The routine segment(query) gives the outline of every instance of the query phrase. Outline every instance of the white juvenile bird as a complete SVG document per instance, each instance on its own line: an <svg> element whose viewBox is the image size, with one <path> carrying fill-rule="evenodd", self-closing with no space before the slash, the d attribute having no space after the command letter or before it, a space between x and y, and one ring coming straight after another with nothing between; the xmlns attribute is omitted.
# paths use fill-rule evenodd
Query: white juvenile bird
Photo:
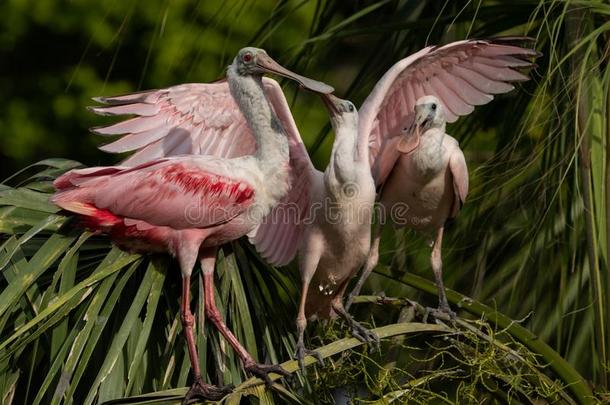
<svg viewBox="0 0 610 405"><path fill-rule="evenodd" d="M540 54L534 50L515 45L531 41L524 37L504 37L486 40L468 40L458 41L442 46L429 46L395 63L379 80L360 108L359 136L368 142L371 167L384 216L382 220L391 222L398 227L406 227L420 231L436 232L432 255L432 265L437 281L441 309L449 310L442 281L441 243L446 219L455 216L467 193L468 182L466 166L463 162L463 155L454 139L444 135L444 122L454 123L460 116L468 115L478 106L491 102L495 95L506 93L514 89L513 83L529 80L524 71L535 66L531 60ZM378 223L372 235L372 244L362 275L348 298L345 308L349 307L366 279L378 262L381 227ZM432 131L428 134L415 134L417 112L422 132Z"/></svg>
<svg viewBox="0 0 610 405"><path fill-rule="evenodd" d="M377 226L374 250L378 248L380 225L390 220L397 227L404 227L418 231L436 233L432 246L431 263L438 289L440 310L452 314L446 297L442 275L441 247L445 223L456 216L465 200L468 192L468 172L466 162L457 140L445 133L446 121L444 107L436 97L428 95L417 99L415 107L415 125L414 138L407 142L412 145L409 152L404 153L396 148L387 148L382 152L387 156L381 156L379 161L392 161L397 163L391 165L374 167L375 178L387 178L382 186L379 199L381 215ZM370 258L352 294L357 294L374 266ZM390 172L383 173L384 169Z"/></svg>
<svg viewBox="0 0 610 405"><path fill-rule="evenodd" d="M322 95L327 106L335 135L330 161L324 173L316 170L311 171L312 180L310 191L310 214L299 248L299 265L302 282L301 297L297 319L298 338L296 356L303 368L303 354L317 354L305 348L303 338L308 318L329 318L339 315L347 322L353 335L360 340L367 342L378 341L378 337L355 321L347 312L343 305L344 293L349 281L365 263L370 246L372 210L375 198L375 187L369 164L367 143L358 143L358 112L350 101L342 100L330 95Z"/></svg>

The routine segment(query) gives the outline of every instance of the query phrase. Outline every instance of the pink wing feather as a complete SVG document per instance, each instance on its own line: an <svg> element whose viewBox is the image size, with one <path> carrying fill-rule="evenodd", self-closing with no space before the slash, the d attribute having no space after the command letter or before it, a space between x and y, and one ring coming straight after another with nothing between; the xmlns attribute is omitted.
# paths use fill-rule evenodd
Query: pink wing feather
<svg viewBox="0 0 610 405"><path fill-rule="evenodd" d="M121 164L128 166L140 164L154 159L182 154L205 155L228 158L253 154L256 149L256 142L243 115L229 92L228 82L222 81L206 84L184 84L162 89L115 97L95 99L110 106L90 108L99 115L118 115L133 114L137 117L105 127L92 129L96 133L102 135L123 135L117 140L100 148L105 151L115 153L136 151ZM290 151L290 191L271 212L250 239L264 258L274 265L288 264L296 254L303 228L303 220L308 210L311 176L315 170L308 155L280 86L274 79L262 78L267 97L287 133Z"/></svg>
<svg viewBox="0 0 610 405"><path fill-rule="evenodd" d="M101 135L123 135L118 139L99 148L107 152L118 153L136 151L121 164L131 166L159 158L184 154L209 155L230 158L252 154L255 150L256 144L243 115L230 94L227 81L206 84L195 83L179 85L160 90L156 90L115 97L100 97L95 100L111 105L107 107L93 107L89 109L100 115L117 115L134 114L136 117L108 126L93 129L94 133Z"/></svg>
<svg viewBox="0 0 610 405"><path fill-rule="evenodd" d="M414 121L414 108L416 100L425 95L434 95L444 104L447 122L454 122L461 116L469 114L474 110L474 106L486 104L493 99L493 95L508 92L514 88L509 82L525 81L529 78L515 69L532 67L532 63L526 59L538 56L536 51L511 45L518 37L492 40L467 40L454 42L440 47L427 47L393 65L378 82L360 109L359 142L369 143L370 163L373 168L382 148L386 147L387 140L400 134L400 128L410 128ZM376 183L381 184L386 179L376 177Z"/></svg>
<svg viewBox="0 0 610 405"><path fill-rule="evenodd" d="M132 220L139 220L155 226L168 226L174 229L203 228L225 223L246 210L254 201L254 189L247 181L224 174L221 165L216 164L214 157L188 156L162 159L134 167L113 167L91 168L79 171L70 171L56 180L53 185L59 190L52 198L53 202L66 210L89 216L92 208L110 211L112 214Z"/></svg>
<svg viewBox="0 0 610 405"><path fill-rule="evenodd" d="M455 198L451 214L452 217L457 216L458 212L465 201L468 193L469 185L469 178L467 166L464 155L460 149L458 147L452 154L449 160L449 169L452 175Z"/></svg>

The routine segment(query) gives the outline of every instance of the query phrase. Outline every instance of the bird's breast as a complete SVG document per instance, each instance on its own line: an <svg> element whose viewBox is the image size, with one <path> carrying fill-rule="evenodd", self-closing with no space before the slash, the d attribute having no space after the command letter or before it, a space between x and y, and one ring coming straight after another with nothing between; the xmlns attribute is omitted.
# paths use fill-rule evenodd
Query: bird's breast
<svg viewBox="0 0 610 405"><path fill-rule="evenodd" d="M439 169L432 166L422 166L412 155L403 155L390 175L382 190L380 200L380 207L384 221L392 223L397 226L406 227L417 230L426 230L438 227L444 223L448 215L453 199L453 189L450 175L447 170L447 163Z"/></svg>
<svg viewBox="0 0 610 405"><path fill-rule="evenodd" d="M446 168L448 161L448 153L443 141L445 137L429 136L422 136L420 145L416 151L409 155L404 155L399 161L399 165L401 165L403 170L409 170L416 173L418 177L431 179L440 174Z"/></svg>

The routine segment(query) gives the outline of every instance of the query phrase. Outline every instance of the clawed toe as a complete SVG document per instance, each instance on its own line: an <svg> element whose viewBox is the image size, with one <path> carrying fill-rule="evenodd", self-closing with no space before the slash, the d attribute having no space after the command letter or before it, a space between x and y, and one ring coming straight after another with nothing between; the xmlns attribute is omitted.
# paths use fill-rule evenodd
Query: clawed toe
<svg viewBox="0 0 610 405"><path fill-rule="evenodd" d="M324 359L323 357L318 351L314 350L307 349L307 354L313 356L319 364L319 365L324 366Z"/></svg>
<svg viewBox="0 0 610 405"><path fill-rule="evenodd" d="M203 400L218 401L231 392L232 392L232 387L228 386L220 387L204 383L202 378L198 376L195 380L186 395L183 401L183 405L192 403L195 400Z"/></svg>
<svg viewBox="0 0 610 405"><path fill-rule="evenodd" d="M380 350L380 345L379 347L380 340L378 335L374 332L370 330L365 328L355 321L351 329L351 334L356 338L362 342L369 344L374 343L377 350Z"/></svg>
<svg viewBox="0 0 610 405"><path fill-rule="evenodd" d="M268 387L272 386L273 382L268 374L273 372L282 376L290 376L290 373L282 368L280 365L266 365L253 362L254 363L246 364L245 367L246 371L253 375L258 377L265 381L265 383Z"/></svg>
<svg viewBox="0 0 610 405"><path fill-rule="evenodd" d="M301 372L305 373L305 369L304 358L307 355L313 356L321 366L324 366L324 361L322 355L318 352L314 350L308 349L302 344L297 344L295 355L295 357L298 361Z"/></svg>
<svg viewBox="0 0 610 405"><path fill-rule="evenodd" d="M442 312L449 316L450 320L453 321L457 318L457 314L449 308L444 308L446 309L440 309L441 311Z"/></svg>
<svg viewBox="0 0 610 405"><path fill-rule="evenodd" d="M444 320L451 321L455 320L457 318L457 314L453 311L450 309L449 305L445 305L441 304L437 309L433 309L429 311L435 318Z"/></svg>
<svg viewBox="0 0 610 405"><path fill-rule="evenodd" d="M349 327L352 335L359 340L364 343L376 343L377 350L379 347L379 339L378 335L374 332L369 330L364 327L358 322L348 313L340 302L334 304L333 307L337 314L341 316L345 321Z"/></svg>
<svg viewBox="0 0 610 405"><path fill-rule="evenodd" d="M358 326L360 327L356 327L352 329L352 334L360 340L365 343L378 343L379 339L378 335L374 332L363 327L359 325Z"/></svg>

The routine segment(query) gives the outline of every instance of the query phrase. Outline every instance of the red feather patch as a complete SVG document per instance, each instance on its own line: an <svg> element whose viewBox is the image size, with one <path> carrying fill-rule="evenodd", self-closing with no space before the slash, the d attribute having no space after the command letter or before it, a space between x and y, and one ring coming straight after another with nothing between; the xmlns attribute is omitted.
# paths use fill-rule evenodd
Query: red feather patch
<svg viewBox="0 0 610 405"><path fill-rule="evenodd" d="M233 198L239 204L246 202L254 196L254 189L245 183L228 179L225 177L202 172L199 170L186 168L181 165L172 165L164 168L162 175L164 180L180 186L185 192L218 195L223 194Z"/></svg>
<svg viewBox="0 0 610 405"><path fill-rule="evenodd" d="M94 215L79 215L81 226L91 231L107 233L111 238L121 249L133 252L147 252L156 251L161 252L167 249L163 236L163 231L159 228L152 228L144 230L138 229L136 225L127 226L122 218L105 209L99 209L87 203Z"/></svg>

